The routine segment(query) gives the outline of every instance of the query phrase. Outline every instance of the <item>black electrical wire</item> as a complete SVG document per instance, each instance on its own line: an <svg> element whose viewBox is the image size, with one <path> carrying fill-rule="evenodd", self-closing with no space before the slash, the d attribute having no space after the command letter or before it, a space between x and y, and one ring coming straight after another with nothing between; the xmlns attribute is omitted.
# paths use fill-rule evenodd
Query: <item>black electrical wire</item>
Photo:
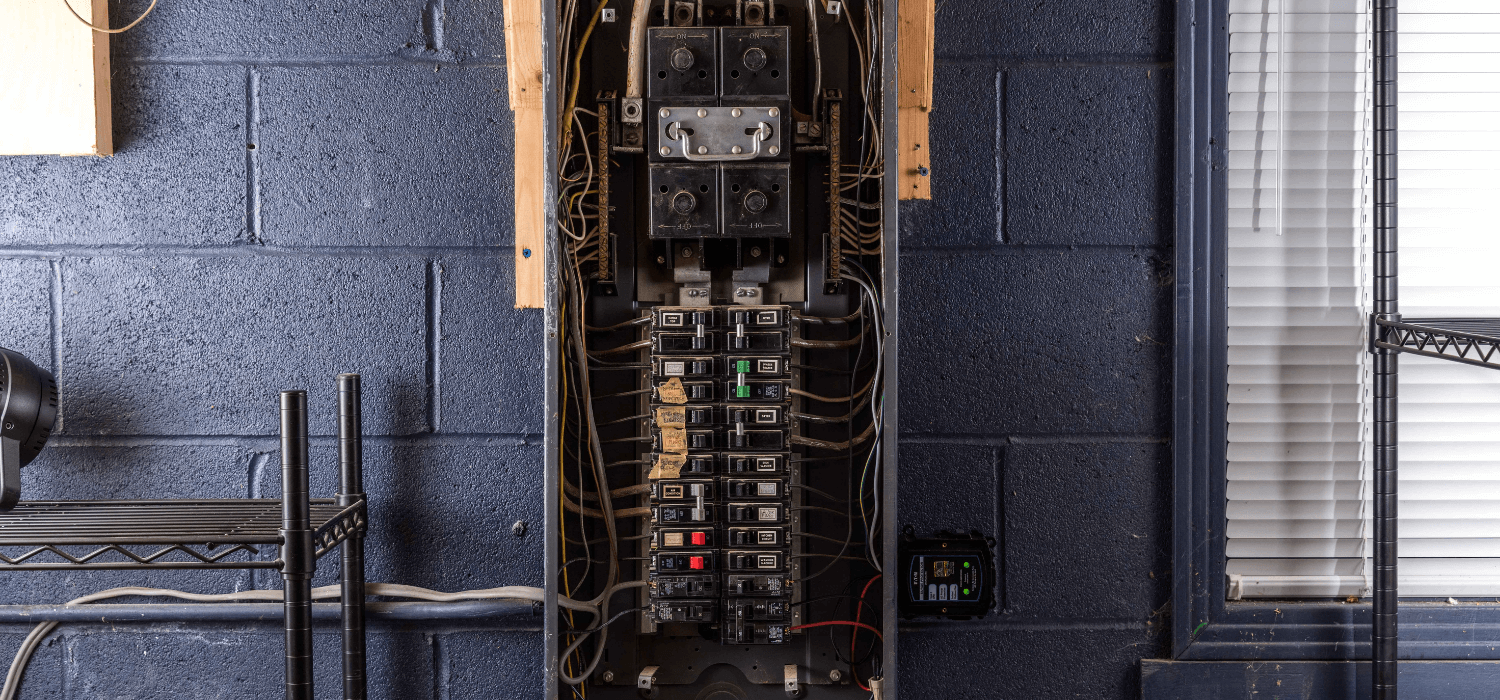
<svg viewBox="0 0 1500 700"><path fill-rule="evenodd" d="M790 484L788 488L802 490L819 496L833 503L847 505L849 502L826 492L804 484Z"/></svg>
<svg viewBox="0 0 1500 700"><path fill-rule="evenodd" d="M624 610L612 616L606 621L599 625L585 628L577 628L569 627L566 633L591 633L607 627L614 622L627 615L648 610L650 606L642 606Z"/></svg>

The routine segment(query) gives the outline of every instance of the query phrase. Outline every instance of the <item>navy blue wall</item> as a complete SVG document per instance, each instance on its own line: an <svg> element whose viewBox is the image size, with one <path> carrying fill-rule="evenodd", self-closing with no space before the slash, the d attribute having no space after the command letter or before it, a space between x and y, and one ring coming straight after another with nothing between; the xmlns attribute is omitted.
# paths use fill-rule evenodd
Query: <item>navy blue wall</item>
<svg viewBox="0 0 1500 700"><path fill-rule="evenodd" d="M499 0L388 0L317 4L262 0L249 3L163 3L143 25L113 40L116 157L0 158L0 341L56 371L63 390L63 425L52 446L25 473L26 498L273 496L277 488L275 391L309 388L314 415L315 492L332 493L333 374L346 370L366 376L367 482L375 510L369 578L450 590L543 582L540 529L513 536L514 521L541 522L540 312L513 310L510 129ZM981 622L913 624L903 638L904 698L1134 698L1137 659L1160 654L1168 572L1167 451L1172 6L1166 0L978 2L939 3L936 113L932 114L935 201L903 205L902 520L920 529L975 528L1001 537L1002 611ZM68 626L53 635L30 666L24 698L242 697L280 694L280 635L273 626ZM534 698L541 684L540 637L534 630L401 629L384 629L372 640L375 698ZM267 573L54 574L0 577L0 604L59 602L115 584L158 585L207 592L279 586ZM334 697L337 674L333 631L320 635L320 696ZM126 0L111 9L118 20L144 10L145 0ZM0 650L14 650L25 628L0 629Z"/></svg>
<svg viewBox="0 0 1500 700"><path fill-rule="evenodd" d="M904 697L1037 699L1138 697L1139 659L1166 655L1170 565L1169 365L1171 297L1173 28L1175 4L1165 0L981 2L938 3L935 113L931 114L934 200L902 206L901 521L919 529L979 529L1000 539L1000 613L977 622L914 624L904 627L900 649Z"/></svg>

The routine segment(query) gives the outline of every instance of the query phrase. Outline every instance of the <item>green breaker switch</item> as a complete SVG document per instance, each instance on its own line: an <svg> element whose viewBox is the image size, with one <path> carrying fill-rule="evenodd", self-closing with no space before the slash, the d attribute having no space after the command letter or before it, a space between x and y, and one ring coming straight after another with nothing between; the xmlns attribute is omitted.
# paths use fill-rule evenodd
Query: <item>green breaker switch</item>
<svg viewBox="0 0 1500 700"><path fill-rule="evenodd" d="M751 396L750 387L747 385L741 384L735 387L736 397L739 398L748 398Z"/></svg>

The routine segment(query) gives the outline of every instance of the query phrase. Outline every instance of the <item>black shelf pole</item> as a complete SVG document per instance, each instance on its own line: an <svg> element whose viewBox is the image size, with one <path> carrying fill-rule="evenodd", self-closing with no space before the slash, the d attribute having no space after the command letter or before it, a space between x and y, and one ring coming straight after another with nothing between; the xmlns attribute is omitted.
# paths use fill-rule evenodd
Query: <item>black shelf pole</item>
<svg viewBox="0 0 1500 700"><path fill-rule="evenodd" d="M1373 360L1374 442L1374 492L1373 515L1374 563L1372 651L1373 694L1374 700L1397 700L1398 600L1397 565L1398 446L1397 411L1399 350L1375 347ZM1373 0L1374 249L1374 313L1378 319L1399 321L1397 265L1398 241L1397 197L1397 0ZM1380 325L1371 323L1372 343L1382 331Z"/></svg>
<svg viewBox="0 0 1500 700"><path fill-rule="evenodd" d="M284 584L285 659L286 663L285 700L313 700L311 580L315 570L315 556L310 517L307 397L305 391L283 391L281 397L282 518L281 538L282 575Z"/></svg>
<svg viewBox="0 0 1500 700"><path fill-rule="evenodd" d="M344 698L348 700L365 700L367 696L365 614L364 534L362 528L355 528L341 545L341 583ZM338 378L339 410L338 435L339 439L340 489L337 497L339 506L346 508L365 499L362 478L362 430L360 374L340 374Z"/></svg>

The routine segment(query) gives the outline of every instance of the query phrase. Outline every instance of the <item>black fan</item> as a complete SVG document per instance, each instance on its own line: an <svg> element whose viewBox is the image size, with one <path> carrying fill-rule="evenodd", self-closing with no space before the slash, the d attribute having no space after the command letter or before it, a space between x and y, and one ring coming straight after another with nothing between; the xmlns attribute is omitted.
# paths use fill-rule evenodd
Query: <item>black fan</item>
<svg viewBox="0 0 1500 700"><path fill-rule="evenodd" d="M0 510L11 510L20 499L20 468L33 460L45 445L55 424L58 412L58 391L54 377L22 355L0 347Z"/></svg>

